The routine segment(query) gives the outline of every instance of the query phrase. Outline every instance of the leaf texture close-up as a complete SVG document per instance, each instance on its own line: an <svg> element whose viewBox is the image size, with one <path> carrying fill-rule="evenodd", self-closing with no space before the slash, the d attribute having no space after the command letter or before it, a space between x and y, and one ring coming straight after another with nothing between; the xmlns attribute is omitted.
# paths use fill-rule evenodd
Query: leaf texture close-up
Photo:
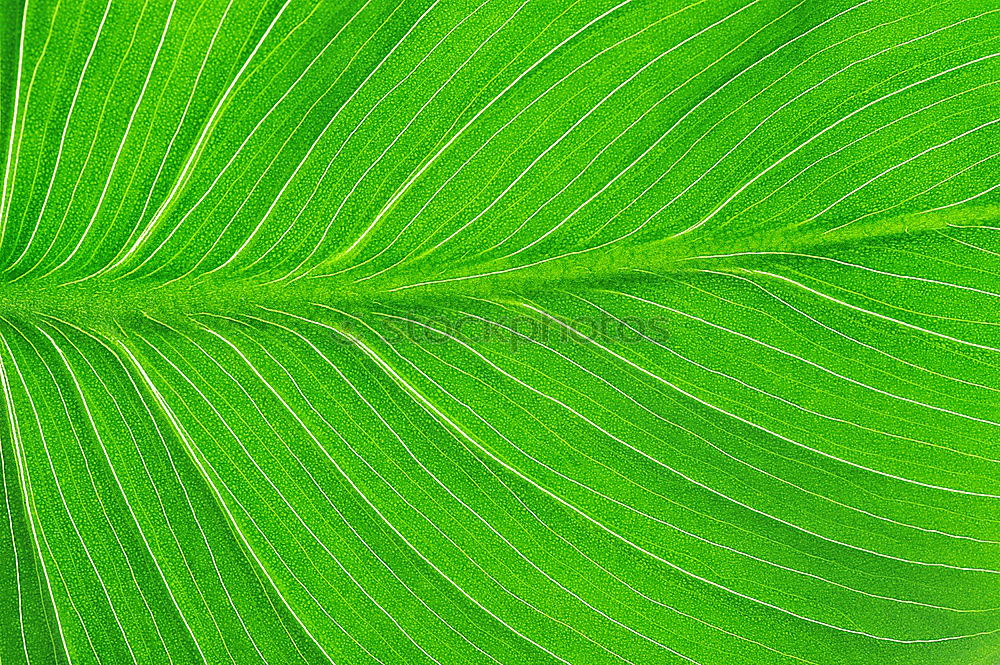
<svg viewBox="0 0 1000 665"><path fill-rule="evenodd" d="M1000 648L1000 2L981 0L0 0L0 664L674 665L997 665Z"/></svg>

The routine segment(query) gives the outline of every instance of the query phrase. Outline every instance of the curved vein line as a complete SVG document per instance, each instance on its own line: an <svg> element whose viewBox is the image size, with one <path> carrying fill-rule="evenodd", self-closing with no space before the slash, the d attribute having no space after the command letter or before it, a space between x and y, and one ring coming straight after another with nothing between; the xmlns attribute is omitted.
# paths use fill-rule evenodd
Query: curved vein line
<svg viewBox="0 0 1000 665"><path fill-rule="evenodd" d="M424 408L435 413L475 446L506 469L609 534L631 547L683 574L718 589L754 603L772 609L801 620L838 631L865 637L879 641L903 644L931 643L949 641L992 634L1000 631L1000 629L973 634L908 640L877 635L858 630L847 628L802 615L774 604L740 592L689 571L627 539L553 492L547 489L502 460L473 438L437 408L419 391L401 376L382 358L356 337L349 338L405 390L419 400Z"/></svg>
<svg viewBox="0 0 1000 665"><path fill-rule="evenodd" d="M699 221L670 237L674 238L679 237L699 228L712 219L724 208L744 191L765 175L806 146L836 127L878 103L902 93L919 85L936 79L969 66L987 61L1000 55L1000 53L992 53L949 68L933 75L916 81L877 98L842 117L805 141L801 143L746 182L707 215ZM1000 11L1000 9L987 12L975 17L968 18L956 23L937 30L921 37L927 37L935 33L988 14Z"/></svg>
<svg viewBox="0 0 1000 665"><path fill-rule="evenodd" d="M236 85L291 2L291 0L285 1L233 78L225 92L219 97L188 157L185 161L172 187L146 227L130 248L123 253L119 258L100 271L102 273L115 269L129 259L145 242L169 206L176 198L188 179L203 150L204 145L215 126L217 118L227 103Z"/></svg>
<svg viewBox="0 0 1000 665"><path fill-rule="evenodd" d="M670 647L619 621L591 604L557 580L520 551L498 530L458 496L429 469L419 459L401 437L378 412L349 379L310 341L298 332L274 322L256 317L248 317L281 328L298 336L329 364L375 414L422 470L434 480L447 494L481 522L507 545L514 553L556 586L592 611L609 621L645 640L689 662L698 663ZM278 310L267 310L303 320L325 328L321 323ZM329 423L316 411L317 415L330 427ZM609 651L613 655L629 662L619 655Z"/></svg>
<svg viewBox="0 0 1000 665"><path fill-rule="evenodd" d="M346 255L351 253L368 235L388 212L398 199L402 197L413 185L420 176L429 169L452 144L486 111L522 79L556 51L597 22L626 5L630 4L633 0L624 0L598 16L587 23L550 50L527 69L520 74L497 95L481 109L450 139L429 159L407 179L397 192L390 198L368 226L340 255Z"/></svg>
<svg viewBox="0 0 1000 665"><path fill-rule="evenodd" d="M289 612L316 647L332 665L336 663L317 638L298 615L253 548L212 477L203 465L202 454L181 421L146 372L143 366L124 342L118 339L119 345L128 356L145 384L182 442L192 461L198 468L203 478L215 497L219 506L223 509L235 533L275 592L285 605ZM159 351L150 344L155 351ZM208 464L207 458L203 461Z"/></svg>
<svg viewBox="0 0 1000 665"><path fill-rule="evenodd" d="M20 100L21 84L23 75L24 53L24 44L28 9L30 2L25 0L22 11L17 64L17 74L12 111L11 126L6 158L4 164L4 173L2 183L0 187L0 247L2 245L6 230L8 181L11 171L11 164L14 157L14 138L16 133Z"/></svg>
<svg viewBox="0 0 1000 665"><path fill-rule="evenodd" d="M58 264L38 277L42 279L69 263L87 238L102 207L112 180L119 164L119 159L130 133L137 113L146 93L169 29L176 7L177 0L172 0L161 35L139 94L133 106L122 137L120 141L94 210L87 225L80 235L76 244L67 256ZM44 254L34 266L25 273L30 272L45 260Z"/></svg>
<svg viewBox="0 0 1000 665"><path fill-rule="evenodd" d="M47 459L50 471L55 482L57 493L75 534L95 575L114 618L115 623L121 634L134 665L139 665L110 594L90 551L84 540L66 499L59 481L40 419L35 408L34 401L25 383L25 389L28 400L34 414L43 448ZM51 369L44 359L35 345L22 331L5 320L31 347L49 374L54 384L59 388ZM20 375L20 371L11 354L12 361ZM80 620L81 626L85 625L81 616Z"/></svg>
<svg viewBox="0 0 1000 665"><path fill-rule="evenodd" d="M2 271L8 272L16 267L26 256L40 228L40 222L46 208L51 195L53 186L65 146L69 125L73 115L83 82L95 52L113 1L109 0L99 24L76 86L63 128L55 160L44 200L35 220L33 229L21 252L15 261Z"/></svg>
<svg viewBox="0 0 1000 665"><path fill-rule="evenodd" d="M173 605L182 621L203 663L208 663L201 646L176 598L156 555L153 551L145 532L137 516L109 454L82 387L65 354L53 339L53 344L70 373L92 430L101 448L106 462L136 528ZM134 435L117 399L87 357L64 332L53 326L59 333L78 353L101 384L133 439Z"/></svg>

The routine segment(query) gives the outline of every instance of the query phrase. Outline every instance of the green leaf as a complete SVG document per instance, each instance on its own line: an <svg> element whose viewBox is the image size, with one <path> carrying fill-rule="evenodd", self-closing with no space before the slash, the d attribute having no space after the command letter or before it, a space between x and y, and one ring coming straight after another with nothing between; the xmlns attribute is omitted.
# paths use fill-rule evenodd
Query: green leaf
<svg viewBox="0 0 1000 665"><path fill-rule="evenodd" d="M995 0L416 0L4 0L0 6L0 518L0 663L666 664L987 665L1000 657L1000 7Z"/></svg>

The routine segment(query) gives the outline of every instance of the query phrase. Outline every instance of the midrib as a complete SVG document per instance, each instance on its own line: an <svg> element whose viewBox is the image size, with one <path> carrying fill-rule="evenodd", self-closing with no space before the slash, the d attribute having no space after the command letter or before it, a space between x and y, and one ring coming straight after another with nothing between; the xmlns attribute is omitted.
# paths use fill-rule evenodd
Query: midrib
<svg viewBox="0 0 1000 665"><path fill-rule="evenodd" d="M0 316L53 316L102 328L146 315L156 318L182 318L199 313L248 313L260 306L276 309L296 309L316 302L359 313L372 306L418 302L462 295L508 298L545 291L581 289L623 280L654 279L656 275L691 271L713 261L700 256L746 252L797 252L812 253L940 231L952 225L981 225L1000 218L1000 205L942 210L931 214L912 214L849 226L835 233L788 228L732 239L724 238L724 226L714 237L674 237L633 246L610 246L604 250L576 255L527 268L477 276L503 269L503 265L471 267L452 281L438 281L422 286L413 286L429 279L413 273L390 273L380 280L356 282L343 276L271 283L213 275L209 278L190 277L172 283L131 278L98 278L65 285L51 278L41 281L24 279L0 285Z"/></svg>

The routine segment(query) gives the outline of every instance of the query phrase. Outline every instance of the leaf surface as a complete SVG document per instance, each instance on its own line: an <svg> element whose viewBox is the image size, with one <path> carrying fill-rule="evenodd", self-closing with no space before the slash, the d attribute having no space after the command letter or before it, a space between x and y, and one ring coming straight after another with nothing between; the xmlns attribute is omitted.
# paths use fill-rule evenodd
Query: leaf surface
<svg viewBox="0 0 1000 665"><path fill-rule="evenodd" d="M0 466L5 495L0 510L0 663L317 663L985 665L1000 657L1000 529L997 433L1000 426L1000 161L1000 8L995 1L541 0L270 0L4 0L0 8Z"/></svg>

